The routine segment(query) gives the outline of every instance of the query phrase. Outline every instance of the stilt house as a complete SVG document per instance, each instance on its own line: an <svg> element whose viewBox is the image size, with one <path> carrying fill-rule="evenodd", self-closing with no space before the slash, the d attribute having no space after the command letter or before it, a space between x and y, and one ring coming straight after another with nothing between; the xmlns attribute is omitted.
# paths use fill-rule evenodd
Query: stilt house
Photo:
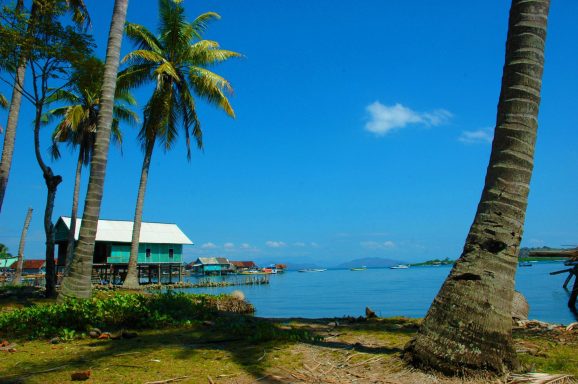
<svg viewBox="0 0 578 384"><path fill-rule="evenodd" d="M152 276L156 281L160 281L159 277L167 275L170 281L174 272L178 272L180 278L182 261L183 245L193 245L191 241L180 229L176 224L142 222L140 234L138 254L138 265L141 278L148 276L150 282ZM97 230L93 261L93 265L100 278L109 282L118 276L122 277L128 266L131 244L133 225L133 221L99 220ZM58 219L55 228L55 240L58 247L58 266L63 267L66 263L66 252L71 219L63 216ZM78 238L82 219L77 219L75 231L75 242Z"/></svg>

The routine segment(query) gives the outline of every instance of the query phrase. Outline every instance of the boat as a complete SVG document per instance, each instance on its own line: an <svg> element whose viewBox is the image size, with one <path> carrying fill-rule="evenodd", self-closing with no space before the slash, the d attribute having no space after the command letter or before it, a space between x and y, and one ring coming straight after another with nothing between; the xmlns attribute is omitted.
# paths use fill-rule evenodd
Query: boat
<svg viewBox="0 0 578 384"><path fill-rule="evenodd" d="M519 266L522 267L529 267L533 266L532 262L519 262Z"/></svg>
<svg viewBox="0 0 578 384"><path fill-rule="evenodd" d="M352 271L363 271L367 270L367 267L365 266L361 266L363 267L351 268L349 269Z"/></svg>
<svg viewBox="0 0 578 384"><path fill-rule="evenodd" d="M302 270L298 270L298 272L323 272L327 270L328 269L300 269Z"/></svg>
<svg viewBox="0 0 578 384"><path fill-rule="evenodd" d="M409 266L407 265L399 264L395 266L391 266L390 269L409 269Z"/></svg>

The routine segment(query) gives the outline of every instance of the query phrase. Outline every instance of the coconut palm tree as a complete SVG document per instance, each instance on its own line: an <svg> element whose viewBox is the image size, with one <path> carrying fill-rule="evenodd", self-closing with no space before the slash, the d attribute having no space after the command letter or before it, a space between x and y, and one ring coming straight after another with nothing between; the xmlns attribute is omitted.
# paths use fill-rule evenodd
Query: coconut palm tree
<svg viewBox="0 0 578 384"><path fill-rule="evenodd" d="M231 117L235 116L226 94L232 92L232 87L226 79L205 68L241 55L235 52L221 49L216 41L202 40L202 35L210 21L221 18L218 14L211 12L200 15L193 22L187 22L184 9L179 0L159 0L159 25L158 37L141 25L128 23L126 29L127 36L136 44L137 49L127 54L123 60L131 65L120 75L136 85L154 81L155 87L149 100L144 109L144 118L139 137L145 153L143 161L135 211L130 258L124 286L128 288L138 286L137 267L139 240L144 200L151 158L155 145L158 139L166 150L170 149L178 134L178 124L182 126L186 139L188 155L190 159L190 133L194 138L198 147L202 149L202 132L196 109L196 101L193 94L221 109Z"/></svg>
<svg viewBox="0 0 578 384"><path fill-rule="evenodd" d="M4 109L8 107L9 103L5 96L2 94L0 94L0 108ZM4 133L3 132L3 128L1 124L0 126L0 134Z"/></svg>
<svg viewBox="0 0 578 384"><path fill-rule="evenodd" d="M33 210L30 206L27 212L23 228L21 234L19 246L18 251L18 257L16 270L15 274L13 278L13 284L19 285L21 283L22 271L24 256L24 252L26 237L32 216Z"/></svg>
<svg viewBox="0 0 578 384"><path fill-rule="evenodd" d="M13 156L16 131L21 103L22 99L26 70L28 63L27 51L26 47L22 47L18 54L17 63L15 70L14 82L4 139L4 143L0 160L0 211L1 211L6 190ZM27 21L27 29L24 33L28 34L33 30L36 23L44 16L60 9L64 5L72 15L73 22L80 27L87 26L91 23L88 12L83 0L47 0L41 1L33 0L29 17ZM17 0L15 7L16 14L22 14L24 10L24 4L23 0Z"/></svg>
<svg viewBox="0 0 578 384"><path fill-rule="evenodd" d="M515 367L517 363L511 335L512 324L511 311L519 247L522 236L533 161L538 122L537 118L540 101L549 0L513 0L510 12L505 61L493 145L482 196L462 253L432 304L416 337L407 347L406 357L419 367L438 370L452 374L462 374L471 371L485 370L500 373Z"/></svg>
<svg viewBox="0 0 578 384"><path fill-rule="evenodd" d="M68 297L88 298L91 294L91 278L93 257L97 226L102 199L113 115L113 110L122 39L128 4L128 0L115 0L108 40L101 95L101 100L94 149L91 161L89 181L78 242L70 266L69 275L63 279L58 300L61 301Z"/></svg>
<svg viewBox="0 0 578 384"><path fill-rule="evenodd" d="M59 143L66 143L73 149L78 149L78 154L74 186L70 228L66 256L67 268L73 256L78 204L82 167L88 165L93 153L100 107L100 93L102 86L102 78L104 71L104 63L96 58L90 58L76 69L71 90L61 90L53 95L50 102L65 102L66 104L48 112L46 117L48 122L56 119L60 120L53 133L52 157L56 159L60 158ZM138 122L138 115L128 107L136 105L136 101L128 90L117 86L113 111L113 120L111 128L112 140L122 144L122 135L119 129L119 123L123 122L134 125Z"/></svg>

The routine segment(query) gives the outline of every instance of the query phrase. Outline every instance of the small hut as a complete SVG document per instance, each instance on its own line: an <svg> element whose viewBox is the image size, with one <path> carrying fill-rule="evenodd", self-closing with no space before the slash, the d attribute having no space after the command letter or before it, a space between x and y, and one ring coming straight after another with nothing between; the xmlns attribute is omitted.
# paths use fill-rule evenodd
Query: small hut
<svg viewBox="0 0 578 384"><path fill-rule="evenodd" d="M198 275L220 275L232 273L234 271L232 265L228 259L220 257L200 257L192 263L191 268L193 272Z"/></svg>

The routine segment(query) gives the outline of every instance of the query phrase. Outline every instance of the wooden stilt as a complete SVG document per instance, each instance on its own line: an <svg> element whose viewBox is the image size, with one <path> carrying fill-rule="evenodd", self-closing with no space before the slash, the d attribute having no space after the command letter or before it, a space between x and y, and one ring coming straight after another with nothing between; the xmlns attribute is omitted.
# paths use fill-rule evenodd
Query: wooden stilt
<svg viewBox="0 0 578 384"><path fill-rule="evenodd" d="M567 287L573 276L574 275L570 272L563 285L563 288L567 288Z"/></svg>
<svg viewBox="0 0 578 384"><path fill-rule="evenodd" d="M162 277L161 270L161 265L159 262L158 267L158 284L161 284L161 275Z"/></svg>
<svg viewBox="0 0 578 384"><path fill-rule="evenodd" d="M568 307L572 308L576 308L576 304L578 296L578 266L576 266L571 274L572 275L573 274L575 278L575 279L572 291L569 298Z"/></svg>
<svg viewBox="0 0 578 384"><path fill-rule="evenodd" d="M178 269L179 275L178 273L179 279L179 283L182 283L182 266L183 265L179 264L179 271Z"/></svg>
<svg viewBox="0 0 578 384"><path fill-rule="evenodd" d="M169 284L172 284L172 264L169 264Z"/></svg>
<svg viewBox="0 0 578 384"><path fill-rule="evenodd" d="M148 283L151 284L152 282L152 276L151 271L152 273L152 268L150 264L148 266Z"/></svg>

